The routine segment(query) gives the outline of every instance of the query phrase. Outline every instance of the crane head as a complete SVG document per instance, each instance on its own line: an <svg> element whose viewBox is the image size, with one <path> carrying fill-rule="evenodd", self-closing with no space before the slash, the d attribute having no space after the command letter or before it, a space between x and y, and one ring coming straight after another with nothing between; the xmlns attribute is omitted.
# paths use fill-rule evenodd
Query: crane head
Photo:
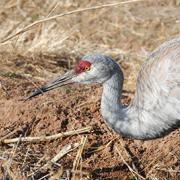
<svg viewBox="0 0 180 180"><path fill-rule="evenodd" d="M108 80L119 66L109 57L97 54L93 55L87 55L82 58L75 66L74 68L63 75L57 77L43 86L39 88L35 89L35 91L28 97L24 99L26 100L31 99L31 98L44 93L45 92L49 91L58 87L63 86L68 84L77 83L85 84L96 83L101 83L101 84Z"/></svg>

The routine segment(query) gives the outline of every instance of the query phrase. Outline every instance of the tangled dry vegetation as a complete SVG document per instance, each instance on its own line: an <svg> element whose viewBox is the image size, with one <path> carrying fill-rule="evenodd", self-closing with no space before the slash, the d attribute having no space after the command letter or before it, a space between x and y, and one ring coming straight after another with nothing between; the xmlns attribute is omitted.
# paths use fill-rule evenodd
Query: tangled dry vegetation
<svg viewBox="0 0 180 180"><path fill-rule="evenodd" d="M128 140L121 137L110 130L105 124L99 112L99 108L101 92L101 86L68 86L26 102L20 101L34 88L53 76L60 74L72 67L75 62L84 54L97 52L112 56L122 67L125 75L125 84L123 94L123 103L128 104L134 94L136 78L141 65L150 51L166 40L171 38L180 33L180 0L174 0L143 0L141 1L93 10L88 10L53 19L31 27L25 32L7 41L0 44L0 165L0 177L6 179L125 179L180 179L180 130L176 130L169 135L160 139L149 141ZM93 7L111 3L117 3L121 1L97 0L47 0L43 1L39 0L0 0L0 40L2 41L36 21L82 8Z"/></svg>

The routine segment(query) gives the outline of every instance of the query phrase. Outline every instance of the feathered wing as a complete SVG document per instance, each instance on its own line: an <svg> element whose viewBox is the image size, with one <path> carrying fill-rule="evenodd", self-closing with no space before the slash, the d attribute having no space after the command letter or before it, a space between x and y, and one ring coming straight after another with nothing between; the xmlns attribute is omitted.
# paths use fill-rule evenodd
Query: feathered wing
<svg viewBox="0 0 180 180"><path fill-rule="evenodd" d="M146 63L143 65L138 77L137 84L137 88L134 99L131 105L134 109L136 113L138 126L140 126L145 135L148 136L156 137L168 132L175 127L179 127L180 123L180 36L172 40L164 43L161 46L151 53Z"/></svg>

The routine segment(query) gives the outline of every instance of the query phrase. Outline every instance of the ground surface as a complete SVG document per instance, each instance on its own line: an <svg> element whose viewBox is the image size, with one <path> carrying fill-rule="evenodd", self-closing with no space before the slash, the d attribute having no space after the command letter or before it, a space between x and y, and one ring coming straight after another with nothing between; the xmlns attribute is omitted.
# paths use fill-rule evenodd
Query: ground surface
<svg viewBox="0 0 180 180"><path fill-rule="evenodd" d="M179 14L180 6L178 1L158 1L155 3L149 2L117 8L112 11L104 9L93 12L87 12L83 15L76 15L45 24L24 34L16 39L1 45L0 62L0 140L18 137L53 135L62 132L67 132L81 128L91 127L91 131L81 134L73 135L49 141L39 142L20 142L0 145L0 177L15 179L56 179L60 177L66 179L70 178L75 179L144 179L180 179L180 128L163 138L147 141L125 139L111 131L104 122L99 111L100 99L102 90L101 86L84 86L76 85L66 86L25 102L21 100L28 95L37 86L41 85L53 76L63 73L73 67L74 62L87 52L103 52L113 57L121 66L125 75L125 82L122 102L127 105L133 97L135 88L135 80L140 67L148 53L164 41L180 33ZM17 5L15 0L10 3L3 1L1 9L1 39L12 33L14 29L22 28L22 18L25 25L47 16L52 8L46 9L49 1L44 5L40 2L23 1ZM68 11L88 5L74 1L65 1L53 14L63 13L62 6ZM76 145L77 143L81 144L66 154L55 163L45 167L56 154L68 145ZM97 5L97 1L88 1L89 6ZM101 1L108 3L109 1ZM37 14L36 8L39 10Z"/></svg>

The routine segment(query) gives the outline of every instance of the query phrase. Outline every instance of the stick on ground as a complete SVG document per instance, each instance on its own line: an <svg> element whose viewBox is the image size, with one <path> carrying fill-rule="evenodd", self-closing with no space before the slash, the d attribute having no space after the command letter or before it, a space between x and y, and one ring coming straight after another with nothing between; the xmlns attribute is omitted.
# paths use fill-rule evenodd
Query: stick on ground
<svg viewBox="0 0 180 180"><path fill-rule="evenodd" d="M117 146L115 144L115 150L116 150L118 154L121 158L124 163L128 168L130 172L134 175L138 176L141 180L145 180L145 178L139 174L139 173L132 169L132 167L127 163L122 155L119 150Z"/></svg>
<svg viewBox="0 0 180 180"><path fill-rule="evenodd" d="M82 155L86 141L87 141L87 136L84 137L82 137L81 140L79 148L77 152L77 154L74 160L73 165L73 170L72 168L73 175L72 180L76 180L77 179L76 176L77 173L76 172L78 169L78 167L81 173L79 174L82 174L82 170L80 166L80 161L82 157Z"/></svg>
<svg viewBox="0 0 180 180"><path fill-rule="evenodd" d="M15 143L20 141L21 142L32 142L30 143L34 142L35 143L45 141L49 141L64 137L70 136L83 133L90 132L91 128L92 127L84 127L86 128L82 128L75 130L62 133L54 134L55 135L46 136L30 137L23 137L19 138L7 139L3 139L0 143L8 144L11 143Z"/></svg>

